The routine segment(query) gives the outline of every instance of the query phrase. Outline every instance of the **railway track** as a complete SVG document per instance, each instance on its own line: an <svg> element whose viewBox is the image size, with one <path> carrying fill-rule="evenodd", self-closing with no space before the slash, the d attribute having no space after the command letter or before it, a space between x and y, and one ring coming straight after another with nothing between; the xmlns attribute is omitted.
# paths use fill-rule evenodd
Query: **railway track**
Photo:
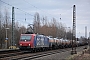
<svg viewBox="0 0 90 60"><path fill-rule="evenodd" d="M21 59L25 60L28 59L32 59L41 57L50 55L59 53L67 51L71 50L69 49L71 48L68 48L64 49L53 50L42 52L30 53L31 52L27 53L22 53L18 54L20 53L12 54L13 55L8 54L7 56L0 58L2 60L23 60Z"/></svg>
<svg viewBox="0 0 90 60"><path fill-rule="evenodd" d="M12 49L10 50L0 50L0 54L5 54L15 52L21 51L18 49L14 49L16 50Z"/></svg>
<svg viewBox="0 0 90 60"><path fill-rule="evenodd" d="M0 56L4 56L0 58L0 60L25 60L36 59L37 58L46 56L55 54L64 52L69 51L72 49L70 48L66 48L64 49L60 49L54 50L50 50L42 52L38 52L32 53L28 51L18 52L12 53L8 53L6 56L2 54L0 54ZM83 46L79 46L81 47L77 47L77 50L79 48L83 48Z"/></svg>
<svg viewBox="0 0 90 60"><path fill-rule="evenodd" d="M3 58L12 56L16 56L18 53L18 55L23 53L19 50L7 50L5 51L0 51L0 58Z"/></svg>
<svg viewBox="0 0 90 60"><path fill-rule="evenodd" d="M71 49L68 49L64 50L57 50L49 52L48 52L37 54L30 56L18 59L21 60L24 59L22 60L27 60L36 59L37 58L46 56L55 54L65 52L70 50Z"/></svg>

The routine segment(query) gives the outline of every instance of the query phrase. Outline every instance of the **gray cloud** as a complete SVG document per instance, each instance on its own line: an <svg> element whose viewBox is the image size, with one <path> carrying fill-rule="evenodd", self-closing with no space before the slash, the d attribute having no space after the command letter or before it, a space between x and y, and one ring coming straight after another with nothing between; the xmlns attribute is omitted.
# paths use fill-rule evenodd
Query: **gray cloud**
<svg viewBox="0 0 90 60"><path fill-rule="evenodd" d="M76 35L79 36L83 34L84 36L84 26L87 26L88 28L88 33L90 30L90 26L89 28L90 24L90 7L89 9L90 4L90 0L1 0L4 1L10 4L23 10L33 15L36 13L34 12L39 12L41 17L43 16L47 16L49 20L53 17L55 17L57 21L61 21L61 22L66 24L67 26L72 27L72 12L73 8L72 8L75 3L76 7L76 22L77 26L76 24L77 28L76 26L77 30L77 33L79 32L82 34L78 34ZM15 10L16 20L20 19L23 20L25 19L25 13L16 9ZM27 14L26 13L27 22L28 20L32 22L33 22L33 16L31 16ZM2 4L2 6L6 6L10 9L11 9L11 7L4 4ZM61 20L59 19L60 17L62 18ZM10 12L12 10L8 11ZM61 14L61 16L59 15Z"/></svg>

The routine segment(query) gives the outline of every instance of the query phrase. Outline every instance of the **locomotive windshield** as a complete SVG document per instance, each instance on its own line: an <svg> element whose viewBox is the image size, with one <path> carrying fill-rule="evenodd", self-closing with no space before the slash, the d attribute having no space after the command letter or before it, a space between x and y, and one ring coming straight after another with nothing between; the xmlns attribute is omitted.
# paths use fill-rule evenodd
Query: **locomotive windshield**
<svg viewBox="0 0 90 60"><path fill-rule="evenodd" d="M30 35L28 36L21 36L20 40L31 40L31 36Z"/></svg>

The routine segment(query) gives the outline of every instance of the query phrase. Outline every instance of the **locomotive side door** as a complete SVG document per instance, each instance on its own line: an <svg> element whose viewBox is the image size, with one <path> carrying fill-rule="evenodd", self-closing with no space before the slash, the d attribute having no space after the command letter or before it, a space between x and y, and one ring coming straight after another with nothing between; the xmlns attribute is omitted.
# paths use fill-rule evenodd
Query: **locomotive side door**
<svg viewBox="0 0 90 60"><path fill-rule="evenodd" d="M40 47L41 43L41 37L40 36L36 36L36 47Z"/></svg>
<svg viewBox="0 0 90 60"><path fill-rule="evenodd" d="M40 35L37 35L36 38L36 47L44 47L44 40L45 40L44 36Z"/></svg>

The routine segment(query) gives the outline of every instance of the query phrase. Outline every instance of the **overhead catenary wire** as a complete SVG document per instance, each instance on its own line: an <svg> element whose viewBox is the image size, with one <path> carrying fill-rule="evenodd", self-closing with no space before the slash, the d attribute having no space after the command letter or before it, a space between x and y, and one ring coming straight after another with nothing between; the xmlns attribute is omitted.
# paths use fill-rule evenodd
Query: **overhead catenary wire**
<svg viewBox="0 0 90 60"><path fill-rule="evenodd" d="M25 13L25 22L26 20L26 14L29 14L31 16L35 16L19 8L12 5L1 0L0 0L1 2L12 7L13 7L18 10L23 11L21 12ZM31 4L25 0L24 0L26 3L32 6L37 9L39 9L39 10L44 12L45 13L49 14L49 15L53 15L48 13L47 12L42 10L35 6ZM49 16L49 17L50 17L51 16ZM52 16L52 18L53 18L53 17Z"/></svg>
<svg viewBox="0 0 90 60"><path fill-rule="evenodd" d="M18 20L20 21L25 23L29 24L31 23L26 22L26 14L30 15L31 16L35 16L19 8L12 5L1 0L0 0L1 2L9 6L13 7L18 10L24 13L25 15L25 21ZM19 19L15 19L17 20ZM10 19L11 19L11 18L10 17Z"/></svg>
<svg viewBox="0 0 90 60"><path fill-rule="evenodd" d="M35 8L40 10L41 11L50 15L51 16L53 14L50 14L43 10L38 8L38 7L35 6L25 0L22 1L24 1L28 4Z"/></svg>
<svg viewBox="0 0 90 60"><path fill-rule="evenodd" d="M35 16L19 8L12 5L1 0L0 1L5 4L15 8L16 9L17 9L25 13L25 14L29 14L31 16ZM53 14L50 14L43 10L38 8L38 7L35 6L31 4L25 0L22 0L25 2L35 8L41 10L39 11L44 11L42 12L46 13L50 15L49 17ZM52 18L53 18L53 17L52 16Z"/></svg>
<svg viewBox="0 0 90 60"><path fill-rule="evenodd" d="M32 16L35 16L19 8L12 5L1 0L0 0L1 2L9 6L14 7L14 8L19 10L23 12ZM46 13L48 12L42 10L35 6L31 4L25 0L24 1L33 7L42 11ZM53 15L51 14L47 13L50 15Z"/></svg>
<svg viewBox="0 0 90 60"><path fill-rule="evenodd" d="M25 14L29 14L31 16L35 16L19 8L12 5L1 0L0 0L1 2L9 6L14 7L14 8L19 10L25 13Z"/></svg>
<svg viewBox="0 0 90 60"><path fill-rule="evenodd" d="M44 13L46 13L51 16L48 17L50 17L52 18L50 19L54 18L56 16L52 17L51 17L53 15L49 13L41 9L40 9L34 5L33 5L29 2L25 0L22 0L25 2L35 8L43 12ZM60 20L62 20L61 13L60 15ZM72 8L71 6L70 9ZM65 10L65 12L66 12L66 11Z"/></svg>
<svg viewBox="0 0 90 60"><path fill-rule="evenodd" d="M19 22L17 21L23 22L29 24L31 24L29 22L18 19L17 18L15 22ZM12 19L11 17L10 19Z"/></svg>
<svg viewBox="0 0 90 60"><path fill-rule="evenodd" d="M35 16L23 10L12 5L5 2L1 0L0 0L1 2L10 6L14 7L19 10L23 12L32 16ZM27 6L31 5L33 7L40 10L40 11L44 11L43 12L48 14L51 15L53 14L50 14L45 11L41 9L40 9L34 5L33 5L27 1L25 0L22 1L27 2L25 3L30 4ZM50 16L49 15L49 17L50 17ZM54 17L55 17L55 16L54 15ZM53 17L52 16L52 18L53 18Z"/></svg>
<svg viewBox="0 0 90 60"><path fill-rule="evenodd" d="M13 7L18 10L23 11L21 12L25 13L25 22L26 20L26 14L29 14L31 16L35 16L21 9L10 4L1 0L0 1L1 2L9 6ZM36 6L32 5L33 7L38 9ZM29 3L28 2L28 4L29 4Z"/></svg>

